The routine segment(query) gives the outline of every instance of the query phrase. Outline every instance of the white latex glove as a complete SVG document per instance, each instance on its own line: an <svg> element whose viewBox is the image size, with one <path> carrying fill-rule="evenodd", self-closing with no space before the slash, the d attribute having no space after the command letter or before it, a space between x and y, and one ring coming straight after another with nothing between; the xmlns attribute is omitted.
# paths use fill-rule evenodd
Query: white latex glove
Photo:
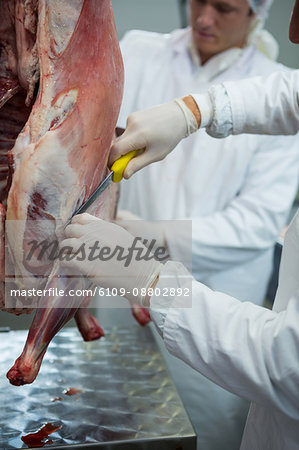
<svg viewBox="0 0 299 450"><path fill-rule="evenodd" d="M72 219L72 223L66 227L65 232L66 238L60 244L60 251L64 248L69 247L72 249L71 253L72 259L68 261L66 260L61 261L61 264L69 269L74 270L74 276L78 271L86 276L95 284L104 288L123 288L119 293L128 299L144 306L147 298L147 291L154 283L157 279L162 265L153 258L149 259L149 250L137 240L136 246L140 251L134 251L131 260L124 258L134 246L136 239L125 230L115 224L104 221L88 214L84 213L76 216ZM136 260L136 256L142 249L142 256L147 255L146 260L140 259ZM106 248L106 253L100 254L102 248ZM85 255L82 254L84 248ZM92 255L92 248L94 251Z"/></svg>
<svg viewBox="0 0 299 450"><path fill-rule="evenodd" d="M154 162L164 159L176 146L181 140L197 130L200 124L200 113L195 101L191 96L182 98L145 110L134 113L128 117L126 130L114 143L111 148L109 160L109 165L112 165L115 160L132 150L142 149L145 151L131 160L128 164L124 173L124 178L128 179L133 174L147 165Z"/></svg>
<svg viewBox="0 0 299 450"><path fill-rule="evenodd" d="M133 236L142 238L142 240L146 240L148 242L143 242L145 246L151 248L151 250L161 247L167 248L166 240L163 225L160 221L145 221L140 217L131 213L130 211L125 210L121 210L117 212L117 217L115 223L119 225L133 235Z"/></svg>

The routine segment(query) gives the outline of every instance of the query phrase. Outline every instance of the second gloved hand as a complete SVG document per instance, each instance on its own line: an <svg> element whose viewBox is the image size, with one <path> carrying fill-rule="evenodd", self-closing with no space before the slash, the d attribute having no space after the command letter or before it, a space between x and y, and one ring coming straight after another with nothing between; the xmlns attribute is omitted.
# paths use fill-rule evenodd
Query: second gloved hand
<svg viewBox="0 0 299 450"><path fill-rule="evenodd" d="M157 280L162 265L149 255L148 250L128 232L115 224L107 222L85 213L74 217L71 224L66 227L65 232L66 238L60 244L60 251L66 250L68 256L61 261L62 265L74 270L74 274L79 271L86 276L95 284L104 288L117 288L123 296L144 306L147 296L146 292ZM147 256L141 260L140 255Z"/></svg>
<svg viewBox="0 0 299 450"><path fill-rule="evenodd" d="M200 124L201 119L200 112L195 101L190 95L182 99L178 99L161 105L131 114L128 118L126 130L111 147L109 159L109 164L112 165L114 161L132 150L144 150L144 152L131 160L128 164L124 173L124 178L128 178L134 173L151 163L164 159L177 145L181 140L197 130Z"/></svg>

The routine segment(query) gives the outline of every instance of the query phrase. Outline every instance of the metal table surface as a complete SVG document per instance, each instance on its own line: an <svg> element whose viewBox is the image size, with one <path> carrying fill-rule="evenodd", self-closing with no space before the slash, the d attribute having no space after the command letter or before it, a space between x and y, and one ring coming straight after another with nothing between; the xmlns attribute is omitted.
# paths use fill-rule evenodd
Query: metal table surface
<svg viewBox="0 0 299 450"><path fill-rule="evenodd" d="M20 387L11 386L4 375L21 352L27 335L26 331L11 331L7 333L0 333L0 449L27 448L21 439L23 435L37 431L44 423L53 423L61 425L61 429L50 435L54 443L45 445L52 449L73 448L78 449L151 449L160 450L177 449L192 450L196 448L196 436L184 408L166 368L164 361L149 328L142 328L138 325L128 328L114 327L106 331L106 336L98 341L84 343L76 329L69 328L60 332L51 343L45 356L39 375L33 384ZM83 391L73 396L66 396L64 391L73 388Z"/></svg>

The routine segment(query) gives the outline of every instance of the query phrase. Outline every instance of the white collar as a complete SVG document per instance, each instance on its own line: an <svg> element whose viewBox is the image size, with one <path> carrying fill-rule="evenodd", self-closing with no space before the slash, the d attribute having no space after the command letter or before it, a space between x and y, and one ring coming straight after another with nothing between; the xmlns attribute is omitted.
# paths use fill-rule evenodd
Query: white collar
<svg viewBox="0 0 299 450"><path fill-rule="evenodd" d="M201 63L200 57L193 42L192 36L191 27L176 30L169 35L171 45L175 53L180 54L186 54L186 49L189 57L192 70L193 73L200 73L206 80L213 78L228 69L243 53L246 48L231 48L218 54L210 59L203 66Z"/></svg>
<svg viewBox="0 0 299 450"><path fill-rule="evenodd" d="M229 68L242 54L244 52L244 48L240 48L234 47L224 51L218 54L211 58L202 66L201 60L192 38L192 34L190 29L187 46L194 68L196 69L200 68L211 78L223 72Z"/></svg>

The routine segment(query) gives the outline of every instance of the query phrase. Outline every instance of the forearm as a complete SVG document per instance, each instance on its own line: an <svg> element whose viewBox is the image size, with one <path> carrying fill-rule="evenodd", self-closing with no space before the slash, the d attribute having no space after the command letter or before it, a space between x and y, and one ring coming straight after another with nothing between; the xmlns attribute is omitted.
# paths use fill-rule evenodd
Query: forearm
<svg viewBox="0 0 299 450"><path fill-rule="evenodd" d="M212 291L200 283L193 281L192 296L192 307L184 305L186 300L179 295L163 310L162 306L163 298L151 297L151 304L153 308L158 304L161 311L152 313L153 322L158 325L167 349L175 356L181 359L208 378L229 391L255 402L272 407L293 417L299 418L298 406L298 392L297 388L299 379L292 362L297 358L297 339L298 299L294 299L289 305L288 310L279 314L249 303L242 303L224 294ZM176 263L168 263L160 273L166 278L168 270L174 270L170 265ZM282 345L286 338L288 351L283 350ZM282 388L280 379L288 380ZM283 329L288 331L287 336L283 333ZM158 318L164 315L164 322ZM160 280L155 287L160 288Z"/></svg>
<svg viewBox="0 0 299 450"><path fill-rule="evenodd" d="M293 71L291 72L278 72L273 74L268 77L259 77L251 79L250 82L240 81L236 89L233 83L225 83L225 87L228 93L232 107L233 119L233 134L248 133L252 133L278 135L283 135L296 134L299 129L299 71Z"/></svg>
<svg viewBox="0 0 299 450"><path fill-rule="evenodd" d="M296 134L299 128L299 70L290 72L278 72L266 77L257 77L250 79L224 83L223 85L216 85L209 89L208 94L194 94L193 96L202 114L202 127L206 127L207 132L213 137L222 138L232 134L250 133L257 134L283 135ZM207 101L208 96L211 103L210 108L206 109Z"/></svg>

